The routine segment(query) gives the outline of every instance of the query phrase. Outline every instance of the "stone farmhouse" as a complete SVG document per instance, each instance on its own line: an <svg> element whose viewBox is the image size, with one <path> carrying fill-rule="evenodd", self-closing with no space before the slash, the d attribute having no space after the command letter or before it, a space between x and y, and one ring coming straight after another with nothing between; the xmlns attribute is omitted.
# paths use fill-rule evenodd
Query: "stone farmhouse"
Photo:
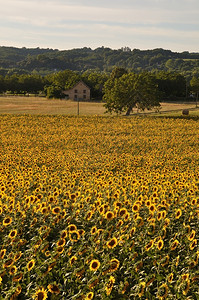
<svg viewBox="0 0 199 300"><path fill-rule="evenodd" d="M90 92L90 88L82 81L80 81L76 84L70 89L63 91L64 96L65 94L65 99L75 100L78 101L82 100L85 101L89 101L91 93Z"/></svg>

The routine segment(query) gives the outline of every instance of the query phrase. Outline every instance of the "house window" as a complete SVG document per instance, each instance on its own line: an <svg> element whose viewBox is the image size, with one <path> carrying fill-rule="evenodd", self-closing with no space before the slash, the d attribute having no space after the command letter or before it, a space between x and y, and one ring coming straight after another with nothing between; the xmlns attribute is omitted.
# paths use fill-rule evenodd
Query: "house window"
<svg viewBox="0 0 199 300"><path fill-rule="evenodd" d="M86 95L83 95L83 99L86 99Z"/></svg>
<svg viewBox="0 0 199 300"><path fill-rule="evenodd" d="M74 92L77 93L78 93L77 89L76 88Z"/></svg>
<svg viewBox="0 0 199 300"><path fill-rule="evenodd" d="M86 94L86 90L83 90L83 93Z"/></svg>
<svg viewBox="0 0 199 300"><path fill-rule="evenodd" d="M76 95L73 97L76 99L79 97Z"/></svg>

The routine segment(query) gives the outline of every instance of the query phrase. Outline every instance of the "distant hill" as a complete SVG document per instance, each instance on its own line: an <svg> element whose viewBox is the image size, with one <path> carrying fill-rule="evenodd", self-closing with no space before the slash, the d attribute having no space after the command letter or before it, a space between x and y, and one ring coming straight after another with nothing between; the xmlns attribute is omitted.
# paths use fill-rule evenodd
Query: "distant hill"
<svg viewBox="0 0 199 300"><path fill-rule="evenodd" d="M126 47L116 50L104 47L100 47L93 50L87 47L76 49L67 50L47 49L34 48L30 49L24 47L22 48L0 46L0 75L3 75L15 73L28 73L45 75L54 72L69 69L74 71L83 72L87 70L103 71L108 72L112 70L114 66L123 67L130 71L139 72L145 70L154 72L163 70L166 71L173 71L184 74L185 76L190 77L194 75L199 77L199 53L190 53L186 51L180 53L169 50L165 50L161 48L150 50L131 49Z"/></svg>

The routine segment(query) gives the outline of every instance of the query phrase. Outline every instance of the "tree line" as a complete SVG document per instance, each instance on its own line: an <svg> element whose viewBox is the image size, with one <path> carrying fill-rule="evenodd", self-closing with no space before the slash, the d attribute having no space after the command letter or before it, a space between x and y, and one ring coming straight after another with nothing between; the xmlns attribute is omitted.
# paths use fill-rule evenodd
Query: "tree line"
<svg viewBox="0 0 199 300"><path fill-rule="evenodd" d="M184 75L177 73L162 71L154 73L145 71L137 73L128 71L126 68L116 67L110 72L100 72L88 70L82 73L70 70L66 70L53 73L44 76L32 74L24 74L0 75L0 93L21 94L26 94L30 93L39 94L43 93L49 98L62 98L63 96L62 91L69 89L75 85L78 81L83 80L91 89L91 96L93 100L101 100L107 91L110 80L114 80L124 74L130 74L136 78L135 76L143 75L146 81L152 77L162 100L176 100L184 98L188 98L191 92L195 96L199 90L199 77L193 76L189 81ZM128 87L132 86L132 82L129 82Z"/></svg>
<svg viewBox="0 0 199 300"><path fill-rule="evenodd" d="M88 70L99 72L111 72L115 66L125 68L130 72L139 73L143 71L153 72L158 72L160 71L180 73L190 80L194 76L199 77L199 53L190 53L186 51L180 53L160 48L149 50L131 49L128 47L123 47L120 49L114 50L103 46L93 49L86 47L77 49L65 50L61 51L57 49L42 49L38 48L28 49L29 48L0 47L0 75L24 74L24 73L44 76L48 74L66 70L67 69L83 73Z"/></svg>

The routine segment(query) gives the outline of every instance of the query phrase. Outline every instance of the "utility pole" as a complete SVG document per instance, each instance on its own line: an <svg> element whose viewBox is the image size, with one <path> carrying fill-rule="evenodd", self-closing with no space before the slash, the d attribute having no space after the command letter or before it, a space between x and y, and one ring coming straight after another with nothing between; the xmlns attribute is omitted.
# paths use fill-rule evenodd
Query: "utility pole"
<svg viewBox="0 0 199 300"><path fill-rule="evenodd" d="M79 117L79 100L78 98L77 105L77 114Z"/></svg>

